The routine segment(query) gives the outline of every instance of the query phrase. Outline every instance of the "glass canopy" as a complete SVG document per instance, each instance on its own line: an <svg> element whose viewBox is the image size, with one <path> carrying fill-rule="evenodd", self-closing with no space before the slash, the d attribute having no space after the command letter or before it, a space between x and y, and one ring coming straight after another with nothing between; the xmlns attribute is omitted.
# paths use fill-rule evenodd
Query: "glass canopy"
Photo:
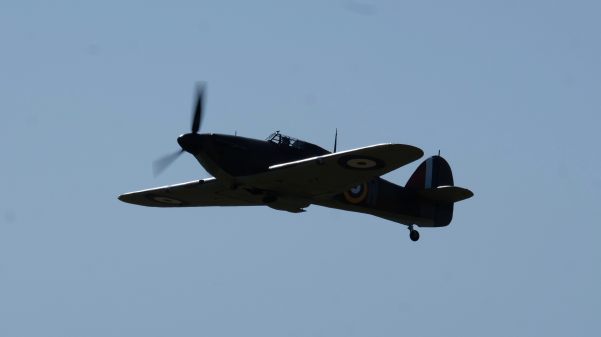
<svg viewBox="0 0 601 337"><path fill-rule="evenodd" d="M281 132L277 131L268 136L265 140L278 145L301 149L307 149L308 147L312 147L312 144L306 142L280 133Z"/></svg>
<svg viewBox="0 0 601 337"><path fill-rule="evenodd" d="M278 130L267 137L266 141L283 146L285 146L301 150L307 154L318 155L329 153L328 151L316 145L282 134Z"/></svg>

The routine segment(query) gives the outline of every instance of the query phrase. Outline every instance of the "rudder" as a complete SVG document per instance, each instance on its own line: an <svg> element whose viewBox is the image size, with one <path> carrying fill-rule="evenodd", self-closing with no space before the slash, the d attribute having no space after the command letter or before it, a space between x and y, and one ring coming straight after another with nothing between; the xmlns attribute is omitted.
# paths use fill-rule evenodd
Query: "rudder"
<svg viewBox="0 0 601 337"><path fill-rule="evenodd" d="M418 167L409 179L405 187L416 192L417 204L420 216L426 218L431 219L432 223L426 226L438 227L445 226L451 222L453 214L453 202L444 201L432 199L425 196L426 192L436 191L438 186L454 186L453 178L450 166L446 160L440 156L436 155L426 159ZM424 227L424 224L419 225Z"/></svg>
<svg viewBox="0 0 601 337"><path fill-rule="evenodd" d="M405 187L418 190L434 188L441 186L454 186L452 172L450 167L446 160L440 156L436 155L428 158L420 164L416 170L409 179Z"/></svg>

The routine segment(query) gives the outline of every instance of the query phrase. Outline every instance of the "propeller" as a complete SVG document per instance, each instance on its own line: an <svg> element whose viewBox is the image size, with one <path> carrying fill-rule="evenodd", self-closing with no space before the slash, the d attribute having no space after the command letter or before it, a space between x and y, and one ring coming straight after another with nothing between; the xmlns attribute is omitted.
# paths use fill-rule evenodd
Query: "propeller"
<svg viewBox="0 0 601 337"><path fill-rule="evenodd" d="M198 133L203 117L204 95L206 84L203 82L199 82L196 86L197 91L196 92L196 103L194 113L193 111L192 130L191 128L192 133Z"/></svg>
<svg viewBox="0 0 601 337"><path fill-rule="evenodd" d="M168 154L158 159L153 162L153 172L155 177L159 175L177 159L184 151L183 149L176 152Z"/></svg>
<svg viewBox="0 0 601 337"><path fill-rule="evenodd" d="M197 134L199 131L202 123L203 117L204 96L206 85L203 81L196 84L196 102L192 118L191 133ZM186 150L181 149L177 151L166 155L158 159L153 162L153 170L155 177L162 173L168 167Z"/></svg>

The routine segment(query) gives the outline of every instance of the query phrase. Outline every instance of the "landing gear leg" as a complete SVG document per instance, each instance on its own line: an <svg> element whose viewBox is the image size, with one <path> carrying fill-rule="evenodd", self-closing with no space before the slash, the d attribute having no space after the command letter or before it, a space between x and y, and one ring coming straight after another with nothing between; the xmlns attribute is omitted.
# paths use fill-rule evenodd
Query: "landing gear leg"
<svg viewBox="0 0 601 337"><path fill-rule="evenodd" d="M413 225L409 225L408 230L409 228L410 234L410 239L415 242L416 241L418 241L420 236L418 231L414 229Z"/></svg>

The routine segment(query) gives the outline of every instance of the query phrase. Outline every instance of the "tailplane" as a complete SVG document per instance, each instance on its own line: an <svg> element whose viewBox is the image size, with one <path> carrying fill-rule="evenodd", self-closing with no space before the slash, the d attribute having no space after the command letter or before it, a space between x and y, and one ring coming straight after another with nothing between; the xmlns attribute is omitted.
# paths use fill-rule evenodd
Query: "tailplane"
<svg viewBox="0 0 601 337"><path fill-rule="evenodd" d="M469 198L474 195L471 191L465 188L454 186L439 186L439 187L428 189L418 191L418 195L424 198L432 201L443 202L450 202L452 203L464 200Z"/></svg>
<svg viewBox="0 0 601 337"><path fill-rule="evenodd" d="M447 161L440 156L435 155L423 161L409 179L405 187L416 192L418 198L419 212L421 216L431 219L434 227L446 226L451 222L453 213L453 207L454 203L471 197L473 194L470 190L460 187L454 186L452 171Z"/></svg>

